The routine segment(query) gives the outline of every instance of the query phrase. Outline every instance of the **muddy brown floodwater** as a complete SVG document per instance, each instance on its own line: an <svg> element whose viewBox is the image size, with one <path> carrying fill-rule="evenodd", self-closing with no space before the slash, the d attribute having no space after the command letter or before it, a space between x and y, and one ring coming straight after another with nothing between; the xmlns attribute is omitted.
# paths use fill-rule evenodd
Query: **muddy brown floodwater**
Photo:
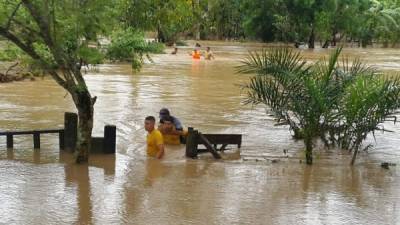
<svg viewBox="0 0 400 225"><path fill-rule="evenodd" d="M41 150L33 150L32 137L15 137L15 150L7 150L5 137L0 137L0 224L400 224L400 164L387 170L380 168L380 162L400 163L400 127L389 123L384 126L395 133L376 134L376 141L372 137L367 141L376 145L368 152L361 153L354 168L349 166L350 156L346 151L317 149L314 166L307 166L298 162L302 157L302 143L292 140L287 127L276 127L272 118L267 116L263 107L242 106L243 94L237 85L248 80L247 76L235 74L235 67L248 50L259 50L262 46L258 44L235 44L211 42L205 45L211 45L216 55L216 61L194 61L186 55L189 48L180 49L177 56L166 54L153 56L154 63L145 65L142 72L132 75L130 65L101 65L98 72L89 72L85 77L92 93L99 97L95 106L94 135L101 135L104 124L115 124L117 128L117 152L115 156L91 155L89 165L77 165L72 162L71 154L58 151L58 137L51 135L43 135ZM32 82L0 84L0 130L14 130L56 128L63 126L63 112L75 110L70 97L49 78ZM143 118L148 115L156 115L161 107L167 107L187 126L191 126L205 133L242 133L244 141L240 152L236 148L226 151L221 161L215 161L208 153L196 160L184 158L184 146L167 147L166 157L160 161L147 159L145 153L145 131L143 127ZM400 71L400 51L396 49L345 49L345 54L363 58L369 63L387 71ZM329 51L320 49L314 51L302 50L305 57L313 60L328 55ZM283 150L288 150L289 159L284 157Z"/></svg>

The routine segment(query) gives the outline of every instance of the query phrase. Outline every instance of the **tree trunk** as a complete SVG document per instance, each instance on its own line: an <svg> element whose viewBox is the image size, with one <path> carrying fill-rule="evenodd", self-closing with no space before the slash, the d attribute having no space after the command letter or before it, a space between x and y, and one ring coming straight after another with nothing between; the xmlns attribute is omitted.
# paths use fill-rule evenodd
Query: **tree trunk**
<svg viewBox="0 0 400 225"><path fill-rule="evenodd" d="M313 161L312 150L312 138L308 137L305 138L306 149L306 153L305 151L306 157L306 164L311 165L312 165Z"/></svg>
<svg viewBox="0 0 400 225"><path fill-rule="evenodd" d="M195 32L195 38L196 40L200 40L200 25L201 15L199 15L197 10L199 10L200 6L200 0L192 0L192 12L195 19L195 29L194 34Z"/></svg>
<svg viewBox="0 0 400 225"><path fill-rule="evenodd" d="M337 32L333 32L332 37L332 46L336 47L337 41L336 36Z"/></svg>
<svg viewBox="0 0 400 225"><path fill-rule="evenodd" d="M162 31L160 23L160 21L157 26L157 41L160 42L164 43L165 41L165 37Z"/></svg>
<svg viewBox="0 0 400 225"><path fill-rule="evenodd" d="M322 48L328 48L329 46L329 40L326 40L323 45Z"/></svg>
<svg viewBox="0 0 400 225"><path fill-rule="evenodd" d="M352 167L353 166L355 162L358 152L358 151L360 147L360 145L362 138L358 138L356 141L357 144L356 144L353 154L351 162Z"/></svg>
<svg viewBox="0 0 400 225"><path fill-rule="evenodd" d="M354 150L351 162L351 165L354 165L358 151L358 148Z"/></svg>
<svg viewBox="0 0 400 225"><path fill-rule="evenodd" d="M315 38L314 27L312 27L311 33L309 37L308 43L308 47L311 49L314 49L315 47Z"/></svg>
<svg viewBox="0 0 400 225"><path fill-rule="evenodd" d="M77 163L87 162L91 146L91 137L93 125L93 114L94 110L93 106L95 100L91 98L89 91L87 89L83 90L77 90L74 100L75 104L78 111L78 133L77 148L75 154L75 159Z"/></svg>

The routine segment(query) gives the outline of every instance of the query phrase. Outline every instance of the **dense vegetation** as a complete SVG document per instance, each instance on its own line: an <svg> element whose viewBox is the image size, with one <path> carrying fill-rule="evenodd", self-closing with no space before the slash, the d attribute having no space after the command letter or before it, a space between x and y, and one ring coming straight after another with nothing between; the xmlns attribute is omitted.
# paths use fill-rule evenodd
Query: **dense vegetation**
<svg viewBox="0 0 400 225"><path fill-rule="evenodd" d="M164 42L172 42L181 37L209 39L253 39L267 41L300 42L308 43L309 47L314 47L314 42L320 42L322 47L326 47L330 44L335 45L339 41L355 42L363 46L376 42L386 45L398 43L400 39L400 1L396 0L167 0L163 1L157 0L132 0L130 1L117 1L119 6L117 15L124 26L146 31L150 30L157 31L159 39Z"/></svg>

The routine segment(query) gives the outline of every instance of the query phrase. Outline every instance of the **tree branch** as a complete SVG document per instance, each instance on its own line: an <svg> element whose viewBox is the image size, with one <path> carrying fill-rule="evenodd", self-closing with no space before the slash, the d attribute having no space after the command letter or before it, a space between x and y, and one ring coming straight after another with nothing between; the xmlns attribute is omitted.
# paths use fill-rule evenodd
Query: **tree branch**
<svg viewBox="0 0 400 225"><path fill-rule="evenodd" d="M0 27L0 35L6 38L11 41L15 44L32 58L39 61L44 62L44 60L39 56L31 45L28 45L22 42L20 39L10 32L3 27ZM66 89L67 89L66 81L62 79L54 70L50 70L49 73L58 84Z"/></svg>
<svg viewBox="0 0 400 225"><path fill-rule="evenodd" d="M48 21L45 20L41 15L39 11L32 3L32 1L28 0L22 0L22 1L24 5L28 10L35 21L39 27L40 31L40 33L46 43L49 47L51 50L54 46L54 44L51 38Z"/></svg>
<svg viewBox="0 0 400 225"><path fill-rule="evenodd" d="M49 73L56 82L61 86L68 91L70 91L68 87L67 82L61 78L55 70L50 70Z"/></svg>
<svg viewBox="0 0 400 225"><path fill-rule="evenodd" d="M30 27L25 24L24 24L18 20L14 20L14 23L18 25L24 29L25 29L30 32L32 33L30 34L34 34L40 37L41 37L40 32Z"/></svg>
<svg viewBox="0 0 400 225"><path fill-rule="evenodd" d="M12 21L17 12L20 7L22 3L23 2L19 2L14 10L10 16L8 21L7 22L5 29L6 28L7 31L9 29Z"/></svg>
<svg viewBox="0 0 400 225"><path fill-rule="evenodd" d="M41 58L35 51L33 47L24 43L8 30L3 27L0 27L0 35L6 38L11 41L15 44L30 56L34 59L41 60Z"/></svg>
<svg viewBox="0 0 400 225"><path fill-rule="evenodd" d="M31 0L22 0L22 1L24 5L28 10L30 14L33 18L35 22L38 26L40 31L39 33L42 38L44 42L47 46L52 54L54 59L60 67L65 67L66 62L65 61L66 59L62 51L56 45L53 40L51 36L50 27L49 21L43 16L42 15L39 9L33 4Z"/></svg>

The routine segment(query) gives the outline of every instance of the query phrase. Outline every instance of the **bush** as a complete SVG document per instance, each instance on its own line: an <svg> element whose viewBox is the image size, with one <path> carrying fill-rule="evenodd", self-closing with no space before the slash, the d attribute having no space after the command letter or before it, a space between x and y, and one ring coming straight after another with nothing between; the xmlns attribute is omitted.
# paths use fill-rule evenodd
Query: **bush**
<svg viewBox="0 0 400 225"><path fill-rule="evenodd" d="M165 47L162 43L148 43L144 40L144 36L142 32L139 32L131 28L126 29L128 30L119 30L113 33L111 38L111 42L107 49L106 57L111 60L131 62L132 64L132 68L136 71L140 70L144 61L144 56L151 60L149 53L162 53Z"/></svg>
<svg viewBox="0 0 400 225"><path fill-rule="evenodd" d="M148 49L149 53L159 54L163 54L165 49L165 44L158 42L150 42L152 43L148 43Z"/></svg>
<svg viewBox="0 0 400 225"><path fill-rule="evenodd" d="M88 64L99 64L103 63L105 57L103 53L101 53L98 49L94 48L85 47L81 47L78 51L78 56L82 59Z"/></svg>

